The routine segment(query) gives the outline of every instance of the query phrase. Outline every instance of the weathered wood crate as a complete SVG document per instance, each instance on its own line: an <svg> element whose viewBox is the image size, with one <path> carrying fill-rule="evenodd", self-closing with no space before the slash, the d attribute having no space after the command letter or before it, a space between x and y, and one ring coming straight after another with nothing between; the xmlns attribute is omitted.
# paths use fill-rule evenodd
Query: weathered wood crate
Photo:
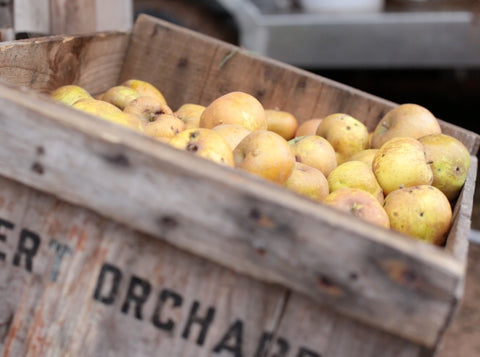
<svg viewBox="0 0 480 357"><path fill-rule="evenodd" d="M209 162L129 130L53 102L44 93L64 84L76 83L97 94L128 78L146 79L160 88L173 109L186 102L205 104L227 91L240 90L253 94L267 107L279 107L294 113L301 120L338 111L347 112L363 121L370 129L395 104L335 82L147 16L141 16L131 33L110 32L81 36L56 36L0 44L0 225L0 350L3 356L261 356L319 357L379 356L406 357L433 355L461 300L477 163L478 135L442 121L443 131L460 139L471 151L473 163L465 186L454 210L455 220L445 247L438 248L369 224L310 201L246 173Z"/></svg>

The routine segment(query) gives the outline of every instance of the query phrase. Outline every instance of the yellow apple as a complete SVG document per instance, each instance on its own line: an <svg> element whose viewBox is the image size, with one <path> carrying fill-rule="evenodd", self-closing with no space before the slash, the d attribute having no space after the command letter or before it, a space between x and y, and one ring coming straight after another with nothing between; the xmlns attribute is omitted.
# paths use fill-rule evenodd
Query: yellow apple
<svg viewBox="0 0 480 357"><path fill-rule="evenodd" d="M342 188L330 193L324 200L323 203L341 211L346 212L375 225L385 228L390 228L390 224L388 216L384 209L377 199L367 191L355 188Z"/></svg>
<svg viewBox="0 0 480 357"><path fill-rule="evenodd" d="M129 104L122 110L126 113L129 113L137 116L141 118L145 124L156 121L159 116L166 114L173 115L172 110L165 104L161 103L157 100L152 97L146 96L141 96L129 102Z"/></svg>
<svg viewBox="0 0 480 357"><path fill-rule="evenodd" d="M336 153L337 159L337 163L340 164L348 160L349 157L357 152L364 150L368 148L368 129L364 124L352 116L342 113L334 113L325 117L318 125L316 135L322 136L330 142Z"/></svg>
<svg viewBox="0 0 480 357"><path fill-rule="evenodd" d="M153 97L155 99L160 103L167 106L167 102L162 92L156 87L150 83L146 81L137 79L130 79L125 81L120 85L128 87L138 92L140 95Z"/></svg>
<svg viewBox="0 0 480 357"><path fill-rule="evenodd" d="M430 163L433 174L433 180L432 185L441 190L447 197L451 201L455 200L464 185L469 168L471 163L470 154L468 150L461 141L451 136L444 134L433 134L419 138L425 149L427 161Z"/></svg>
<svg viewBox="0 0 480 357"><path fill-rule="evenodd" d="M239 125L233 124L221 124L211 129L222 135L233 151L238 144L238 143L249 134L252 132L244 127Z"/></svg>
<svg viewBox="0 0 480 357"><path fill-rule="evenodd" d="M199 126L203 128L212 128L221 124L235 124L243 126L252 131L257 130L267 130L267 124L265 111L261 103L253 96L245 92L235 91L226 94L216 99L208 105L202 113L200 119Z"/></svg>
<svg viewBox="0 0 480 357"><path fill-rule="evenodd" d="M284 184L285 187L299 194L310 198L316 201L322 201L329 195L329 188L327 179L320 170L314 168L296 161L294 169Z"/></svg>
<svg viewBox="0 0 480 357"><path fill-rule="evenodd" d="M235 166L240 169L261 177L277 184L283 185L293 171L295 164L295 158L292 150L288 142L281 136L271 131L265 130L255 130L246 136L236 147L233 151Z"/></svg>
<svg viewBox="0 0 480 357"><path fill-rule="evenodd" d="M377 181L371 166L361 161L348 161L341 164L331 171L327 178L330 192L333 192L342 188L356 188L364 190L371 194L383 205L384 197L383 190Z"/></svg>
<svg viewBox="0 0 480 357"><path fill-rule="evenodd" d="M120 86L115 86L110 88L105 92L104 92L102 96L102 100L112 104L122 110L132 101L142 95L139 92L131 88L124 86L118 85Z"/></svg>
<svg viewBox="0 0 480 357"><path fill-rule="evenodd" d="M452 222L452 210L448 198L438 189L430 185L419 185L393 191L385 197L384 208L388 215L391 223L391 228L406 235L441 246L445 241Z"/></svg>
<svg viewBox="0 0 480 357"><path fill-rule="evenodd" d="M195 128L199 128L200 117L204 110L205 110L205 106L197 104L191 103L185 103L178 108L174 113L177 117L184 121L186 129Z"/></svg>
<svg viewBox="0 0 480 357"><path fill-rule="evenodd" d="M315 135L316 133L317 128L322 119L323 118L313 118L307 120L299 125L296 131L295 136L295 137L299 137L309 135Z"/></svg>
<svg viewBox="0 0 480 357"><path fill-rule="evenodd" d="M144 127L141 119L131 114L125 113L110 103L92 98L86 98L76 101L72 106L76 109L97 116L101 118L121 125L144 133Z"/></svg>
<svg viewBox="0 0 480 357"><path fill-rule="evenodd" d="M433 175L432 170L427 161L424 147L419 140L409 137L396 137L388 141L380 147L373 160L373 171L386 196L396 189L425 184L431 184L433 180Z"/></svg>
<svg viewBox="0 0 480 357"><path fill-rule="evenodd" d="M88 98L92 98L89 92L82 87L77 85L64 85L57 88L49 93L50 97L65 104L69 105L73 105L77 101L81 99Z"/></svg>
<svg viewBox="0 0 480 357"><path fill-rule="evenodd" d="M378 151L378 149L365 149L354 154L347 160L350 161L361 161L372 167L373 159Z"/></svg>
<svg viewBox="0 0 480 357"><path fill-rule="evenodd" d="M397 106L386 113L377 125L372 135L371 144L371 148L379 148L387 141L395 137L401 137L405 136L417 139L426 135L441 133L441 129L438 121L430 111L424 107L417 104L406 103Z"/></svg>
<svg viewBox="0 0 480 357"><path fill-rule="evenodd" d="M296 137L289 141L294 153L296 161L318 169L327 177L330 173L337 165L337 161L336 154L332 146L327 139L317 135L306 135L308 136Z"/></svg>
<svg viewBox="0 0 480 357"><path fill-rule="evenodd" d="M231 148L221 135L210 129L202 128L193 128L179 132L168 141L171 146L191 153L202 158L224 165L232 167L234 166L233 154Z"/></svg>
<svg viewBox="0 0 480 357"><path fill-rule="evenodd" d="M185 125L184 122L172 114L161 114L156 116L154 121L144 123L144 130L145 134L164 141L167 139L171 138L179 133L184 130Z"/></svg>
<svg viewBox="0 0 480 357"><path fill-rule="evenodd" d="M286 111L275 109L265 109L265 111L267 122L267 129L271 131L275 132L280 135L287 140L294 138L296 131L298 127L298 122L295 116L291 113Z"/></svg>

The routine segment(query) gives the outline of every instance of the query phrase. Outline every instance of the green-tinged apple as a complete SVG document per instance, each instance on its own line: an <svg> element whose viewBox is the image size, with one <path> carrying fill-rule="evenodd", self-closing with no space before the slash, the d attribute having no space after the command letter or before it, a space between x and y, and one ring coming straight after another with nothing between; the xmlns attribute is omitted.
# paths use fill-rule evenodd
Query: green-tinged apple
<svg viewBox="0 0 480 357"><path fill-rule="evenodd" d="M109 103L114 105L122 110L132 101L142 95L139 92L129 87L119 85L110 88L102 94L101 99L102 100Z"/></svg>
<svg viewBox="0 0 480 357"><path fill-rule="evenodd" d="M385 197L384 208L389 217L392 229L412 237L440 246L444 244L452 222L452 211L450 203L448 199L440 190L433 186L429 185L419 185L411 187L399 189L392 192Z"/></svg>
<svg viewBox="0 0 480 357"><path fill-rule="evenodd" d="M424 147L419 140L409 137L396 137L388 141L380 147L373 160L373 171L386 196L396 189L425 184L431 184L433 180L433 175L432 170L427 161Z"/></svg>
<svg viewBox="0 0 480 357"><path fill-rule="evenodd" d="M58 101L68 105L73 105L77 101L81 99L88 98L92 98L91 94L81 86L75 85L65 85L57 88L49 93L50 97Z"/></svg>

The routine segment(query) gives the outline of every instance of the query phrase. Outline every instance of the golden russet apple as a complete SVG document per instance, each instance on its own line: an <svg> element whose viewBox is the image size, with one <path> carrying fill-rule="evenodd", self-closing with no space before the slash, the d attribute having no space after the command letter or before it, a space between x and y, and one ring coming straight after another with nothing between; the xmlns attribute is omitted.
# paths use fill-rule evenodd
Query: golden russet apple
<svg viewBox="0 0 480 357"><path fill-rule="evenodd" d="M298 122L295 116L291 113L286 111L274 109L265 109L265 111L267 122L267 130L273 131L280 135L285 139L288 140L292 139L295 135L296 131L298 127Z"/></svg>
<svg viewBox="0 0 480 357"><path fill-rule="evenodd" d="M107 102L91 98L85 98L79 100L75 102L72 106L74 108L117 124L133 129L137 131L144 132L144 126L141 119L131 114L125 113L113 105Z"/></svg>
<svg viewBox="0 0 480 357"><path fill-rule="evenodd" d="M198 128L200 120L201 115L205 109L205 106L193 103L184 103L173 113L185 123L185 129Z"/></svg>
<svg viewBox="0 0 480 357"><path fill-rule="evenodd" d="M202 128L212 128L221 124L235 124L243 126L251 131L267 129L267 123L265 111L263 105L253 96L244 92L236 91L228 93L217 98L210 103L201 114L199 125Z"/></svg>
<svg viewBox="0 0 480 357"><path fill-rule="evenodd" d="M433 180L432 185L441 190L451 202L456 199L465 182L466 178L471 162L470 154L468 150L461 141L451 136L444 134L433 134L419 138L425 149L427 161L431 166L433 174Z"/></svg>
<svg viewBox="0 0 480 357"><path fill-rule="evenodd" d="M49 93L50 97L58 101L68 105L73 105L77 101L81 99L88 98L92 98L91 94L81 86L75 85L65 85L57 88Z"/></svg>
<svg viewBox="0 0 480 357"><path fill-rule="evenodd" d="M299 125L294 136L297 137L309 135L315 135L319 124L321 122L322 118L313 118L307 120L300 124Z"/></svg>
<svg viewBox="0 0 480 357"><path fill-rule="evenodd" d="M378 149L365 149L354 154L347 160L350 161L361 161L372 167L373 159L378 151Z"/></svg>
<svg viewBox="0 0 480 357"><path fill-rule="evenodd" d="M383 207L375 197L368 192L357 188L342 188L330 193L322 202L329 206L357 217L375 225L385 228L390 228L390 224L388 216Z"/></svg>
<svg viewBox="0 0 480 357"><path fill-rule="evenodd" d="M439 246L443 245L445 241L452 222L452 210L448 198L438 189L430 185L418 185L393 191L385 197L384 208L389 217L392 229L407 235Z"/></svg>
<svg viewBox="0 0 480 357"><path fill-rule="evenodd" d="M154 122L158 116L165 114L173 114L172 110L165 104L161 103L153 98L148 96L140 96L129 103L123 110L125 113L129 113L135 115L139 117L146 123Z"/></svg>
<svg viewBox="0 0 480 357"><path fill-rule="evenodd" d="M316 201L322 201L329 195L329 190L328 181L321 171L302 163L296 162L293 171L284 184L284 187L306 197Z"/></svg>
<svg viewBox="0 0 480 357"><path fill-rule="evenodd" d="M417 139L426 135L441 133L441 129L438 121L432 113L427 109L417 104L406 103L397 106L386 113L378 123L372 135L371 144L371 148L379 148L387 141L395 137L411 137Z"/></svg>
<svg viewBox="0 0 480 357"><path fill-rule="evenodd" d="M202 158L224 165L232 167L234 166L233 153L228 144L221 135L210 129L202 128L193 128L179 132L168 141L171 146L191 153Z"/></svg>
<svg viewBox="0 0 480 357"><path fill-rule="evenodd" d="M340 164L348 160L351 155L368 148L369 140L367 127L361 122L352 116L342 113L334 113L325 117L318 125L316 135L322 136L330 142L336 153L337 159L337 163Z"/></svg>
<svg viewBox="0 0 480 357"><path fill-rule="evenodd" d="M361 161L348 161L341 164L331 171L327 178L330 192L333 192L342 188L356 188L364 190L371 194L383 205L384 197L383 190L377 181L371 166Z"/></svg>
<svg viewBox="0 0 480 357"><path fill-rule="evenodd" d="M295 156L295 160L320 170L327 178L330 173L337 165L337 161L336 154L332 146L327 139L317 135L306 135L308 136L296 137L289 141Z"/></svg>
<svg viewBox="0 0 480 357"><path fill-rule="evenodd" d="M110 103L122 110L132 101L137 98L141 96L141 94L135 90L129 87L118 85L119 86L114 86L110 88L102 94L101 99L106 102Z"/></svg>
<svg viewBox="0 0 480 357"><path fill-rule="evenodd" d="M252 132L244 127L240 125L232 124L220 124L212 129L221 135L227 142L233 151L240 141Z"/></svg>
<svg viewBox="0 0 480 357"><path fill-rule="evenodd" d="M156 116L155 120L150 122L144 123L144 133L149 136L153 137L160 140L164 142L173 137L184 130L185 125L184 122L172 114L161 114Z"/></svg>
<svg viewBox="0 0 480 357"><path fill-rule="evenodd" d="M150 83L146 81L137 79L131 79L124 81L121 85L132 89L139 93L142 96L148 96L153 98L157 101L162 104L167 105L167 102L162 92L156 87Z"/></svg>
<svg viewBox="0 0 480 357"><path fill-rule="evenodd" d="M293 171L295 164L295 158L292 150L288 142L282 137L276 133L266 130L256 130L247 135L236 147L233 151L235 166L240 169L261 177L277 184L283 185Z"/></svg>
<svg viewBox="0 0 480 357"><path fill-rule="evenodd" d="M373 160L373 171L386 196L396 189L425 184L431 184L433 180L433 175L432 170L427 161L424 147L421 142L416 139L409 137L397 137L388 141L380 147Z"/></svg>

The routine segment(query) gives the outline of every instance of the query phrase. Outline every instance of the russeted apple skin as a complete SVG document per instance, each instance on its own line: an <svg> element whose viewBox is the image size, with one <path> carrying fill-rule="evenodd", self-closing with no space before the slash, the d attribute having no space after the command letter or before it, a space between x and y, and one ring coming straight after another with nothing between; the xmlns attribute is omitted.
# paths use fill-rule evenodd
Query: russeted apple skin
<svg viewBox="0 0 480 357"><path fill-rule="evenodd" d="M376 126L372 134L371 143L371 148L379 148L387 141L395 137L411 137L417 139L426 135L441 133L441 128L439 123L435 116L427 109L417 104L407 103L397 106L386 113Z"/></svg>
<svg viewBox="0 0 480 357"><path fill-rule="evenodd" d="M388 215L390 220L390 224L392 229L409 236L418 239L440 246L444 245L448 233L452 222L452 209L449 200L440 190L433 186L429 185L420 185L396 190L385 197L384 208Z"/></svg>
<svg viewBox="0 0 480 357"><path fill-rule="evenodd" d="M247 135L236 147L233 152L235 166L240 169L251 173L278 184L283 185L293 171L295 164L295 157L289 143L282 137L278 134L267 130L256 130Z"/></svg>
<svg viewBox="0 0 480 357"><path fill-rule="evenodd" d="M353 215L370 223L385 228L390 228L390 224L388 216L383 207L373 195L366 191L356 188L342 188L330 193L324 200L323 203L334 208Z"/></svg>
<svg viewBox="0 0 480 357"><path fill-rule="evenodd" d="M236 91L228 93L217 98L210 103L201 114L199 125L202 128L212 128L221 124L236 124L241 125L252 131L259 130L267 130L267 122L264 107L255 97L245 92Z"/></svg>
<svg viewBox="0 0 480 357"><path fill-rule="evenodd" d="M470 154L468 150L461 141L451 136L444 134L431 134L418 139L424 146L428 163L432 166L433 180L432 184L443 192L451 202L456 199L465 183L467 174L471 164Z"/></svg>
<svg viewBox="0 0 480 357"><path fill-rule="evenodd" d="M430 166L427 161L423 145L416 139L409 137L398 137L390 140L383 145L378 151L373 159L372 168L378 182L386 195L395 190L402 188L425 184L430 185L433 180L433 174Z"/></svg>

